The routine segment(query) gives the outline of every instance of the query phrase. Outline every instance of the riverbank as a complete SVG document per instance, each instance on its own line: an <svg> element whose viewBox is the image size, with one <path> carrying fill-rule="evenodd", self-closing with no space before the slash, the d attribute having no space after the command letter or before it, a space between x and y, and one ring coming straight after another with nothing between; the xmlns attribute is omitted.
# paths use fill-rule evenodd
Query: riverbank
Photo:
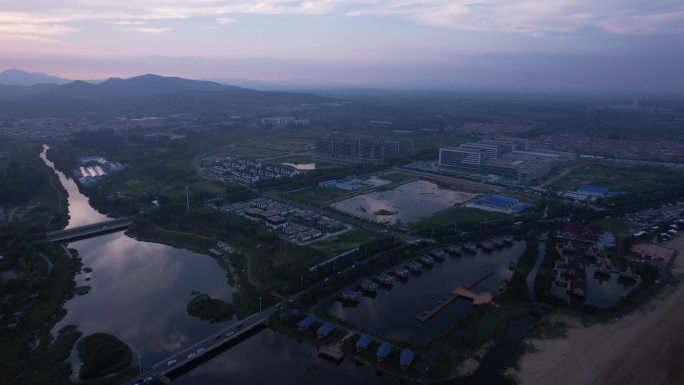
<svg viewBox="0 0 684 385"><path fill-rule="evenodd" d="M567 384L625 385L632 384L671 384L684 377L684 368L679 363L679 358L684 352L684 337L681 333L681 321L684 317L684 285L677 285L680 279L675 279L673 284L664 289L657 298L643 306L639 311L605 324L596 324L585 328L575 319L553 315L555 322L564 322L570 325L566 338L550 340L532 339L526 341L531 352L523 355L517 364L517 369L509 372L516 382L523 385L550 384L562 385ZM684 250L684 235L680 235L667 245L678 250L678 256L671 271L676 275L684 274L684 261L681 254Z"/></svg>

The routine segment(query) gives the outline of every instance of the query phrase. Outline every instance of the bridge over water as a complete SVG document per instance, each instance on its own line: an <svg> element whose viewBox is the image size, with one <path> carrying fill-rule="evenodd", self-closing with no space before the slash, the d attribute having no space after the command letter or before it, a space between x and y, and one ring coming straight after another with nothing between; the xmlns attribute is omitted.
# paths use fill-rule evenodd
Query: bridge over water
<svg viewBox="0 0 684 385"><path fill-rule="evenodd" d="M66 242L78 239L82 239L100 235L111 232L122 230L127 228L134 222L136 217L132 216L130 217L124 217L98 223L67 229L50 232L46 233L47 241L54 242Z"/></svg>
<svg viewBox="0 0 684 385"><path fill-rule="evenodd" d="M280 303L244 319L240 322L232 325L184 349L169 356L151 367L146 369L131 379L121 384L124 385L130 385L146 383L154 379L161 380L163 383L168 381L167 375L172 372L188 366L198 360L202 359L214 350L218 349L263 324L269 319L271 315L279 310L285 303Z"/></svg>

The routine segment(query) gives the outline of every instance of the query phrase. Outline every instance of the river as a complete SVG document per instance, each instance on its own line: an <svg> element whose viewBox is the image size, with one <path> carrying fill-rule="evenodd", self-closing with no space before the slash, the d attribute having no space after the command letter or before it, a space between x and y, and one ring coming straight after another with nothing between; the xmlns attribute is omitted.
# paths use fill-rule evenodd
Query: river
<svg viewBox="0 0 684 385"><path fill-rule="evenodd" d="M79 273L75 279L77 286L87 285L92 288L86 295L76 296L65 303L67 314L53 329L53 333L68 324L75 324L84 336L97 332L103 332L115 335L131 347L137 362L138 356L144 367L152 366L169 355L225 327L231 322L211 323L188 316L185 305L192 298L191 291L199 291L227 301L231 300L234 289L227 285L225 274L212 257L164 245L132 239L123 232L118 232L70 243L68 247L77 250L85 266L93 269L91 273ZM249 338L209 359L201 365L174 379L175 384L269 384L273 383L307 385L324 384L401 384L400 380L379 373L368 367L346 360L339 365L319 358L314 347L268 329L262 329ZM92 208L73 180L59 171L55 170L68 194L69 212L69 228L102 221L108 218ZM505 341L487 355L478 376L491 372L498 373L517 346L520 326L512 325ZM70 358L74 372L78 372L78 360L74 351ZM41 155L47 165L54 170L54 165L46 157L47 148Z"/></svg>
<svg viewBox="0 0 684 385"><path fill-rule="evenodd" d="M172 353L225 327L228 322L210 323L188 315L185 307L191 299L193 291L203 292L226 301L231 301L234 289L227 285L225 273L212 257L152 242L142 242L126 236L123 231L69 243L68 247L77 250L85 267L92 267L92 272L78 274L75 279L77 287L85 285L92 287L88 294L76 297L66 302L67 315L53 328L53 333L68 324L75 324L84 335L100 332L116 335L131 347L136 357L140 356L143 366L151 366ZM61 172L55 170L68 194L69 223L68 228L99 222L108 218L91 207L86 196L80 193L74 181ZM41 155L48 166L54 169L53 163L46 159L44 150ZM76 369L76 358L71 357Z"/></svg>

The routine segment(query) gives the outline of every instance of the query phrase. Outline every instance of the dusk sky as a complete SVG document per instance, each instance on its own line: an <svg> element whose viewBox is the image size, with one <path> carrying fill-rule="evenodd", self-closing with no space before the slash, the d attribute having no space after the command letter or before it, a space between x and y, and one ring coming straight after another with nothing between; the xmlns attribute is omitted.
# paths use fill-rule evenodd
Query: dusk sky
<svg viewBox="0 0 684 385"><path fill-rule="evenodd" d="M73 79L99 79L114 76L124 77L147 73L198 78L240 78L385 87L450 89L469 88L528 90L588 90L683 93L684 87L684 0L500 0L482 1L414 0L398 1L376 0L256 0L252 1L182 0L58 0L3 0L0 6L0 70L12 68L43 72Z"/></svg>

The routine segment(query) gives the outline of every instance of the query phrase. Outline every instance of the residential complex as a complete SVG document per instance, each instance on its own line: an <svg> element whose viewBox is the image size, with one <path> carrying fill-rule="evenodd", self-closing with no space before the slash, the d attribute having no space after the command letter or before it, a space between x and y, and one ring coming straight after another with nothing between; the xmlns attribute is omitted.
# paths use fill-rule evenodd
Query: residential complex
<svg viewBox="0 0 684 385"><path fill-rule="evenodd" d="M202 162L208 166L206 173L212 179L221 182L232 182L246 184L252 184L267 179L287 177L292 177L299 174L298 171L288 168L269 165L265 165L256 160L248 159L216 161L214 164Z"/></svg>
<svg viewBox="0 0 684 385"><path fill-rule="evenodd" d="M414 141L409 139L378 138L357 136L343 136L335 135L325 139L316 141L316 154L323 157L350 159L367 160L382 160L396 158L409 155L414 152Z"/></svg>
<svg viewBox="0 0 684 385"><path fill-rule="evenodd" d="M297 119L293 116L277 116L273 117L262 118L261 122L263 126L271 126L275 128L282 128L290 126L309 126L309 119Z"/></svg>

